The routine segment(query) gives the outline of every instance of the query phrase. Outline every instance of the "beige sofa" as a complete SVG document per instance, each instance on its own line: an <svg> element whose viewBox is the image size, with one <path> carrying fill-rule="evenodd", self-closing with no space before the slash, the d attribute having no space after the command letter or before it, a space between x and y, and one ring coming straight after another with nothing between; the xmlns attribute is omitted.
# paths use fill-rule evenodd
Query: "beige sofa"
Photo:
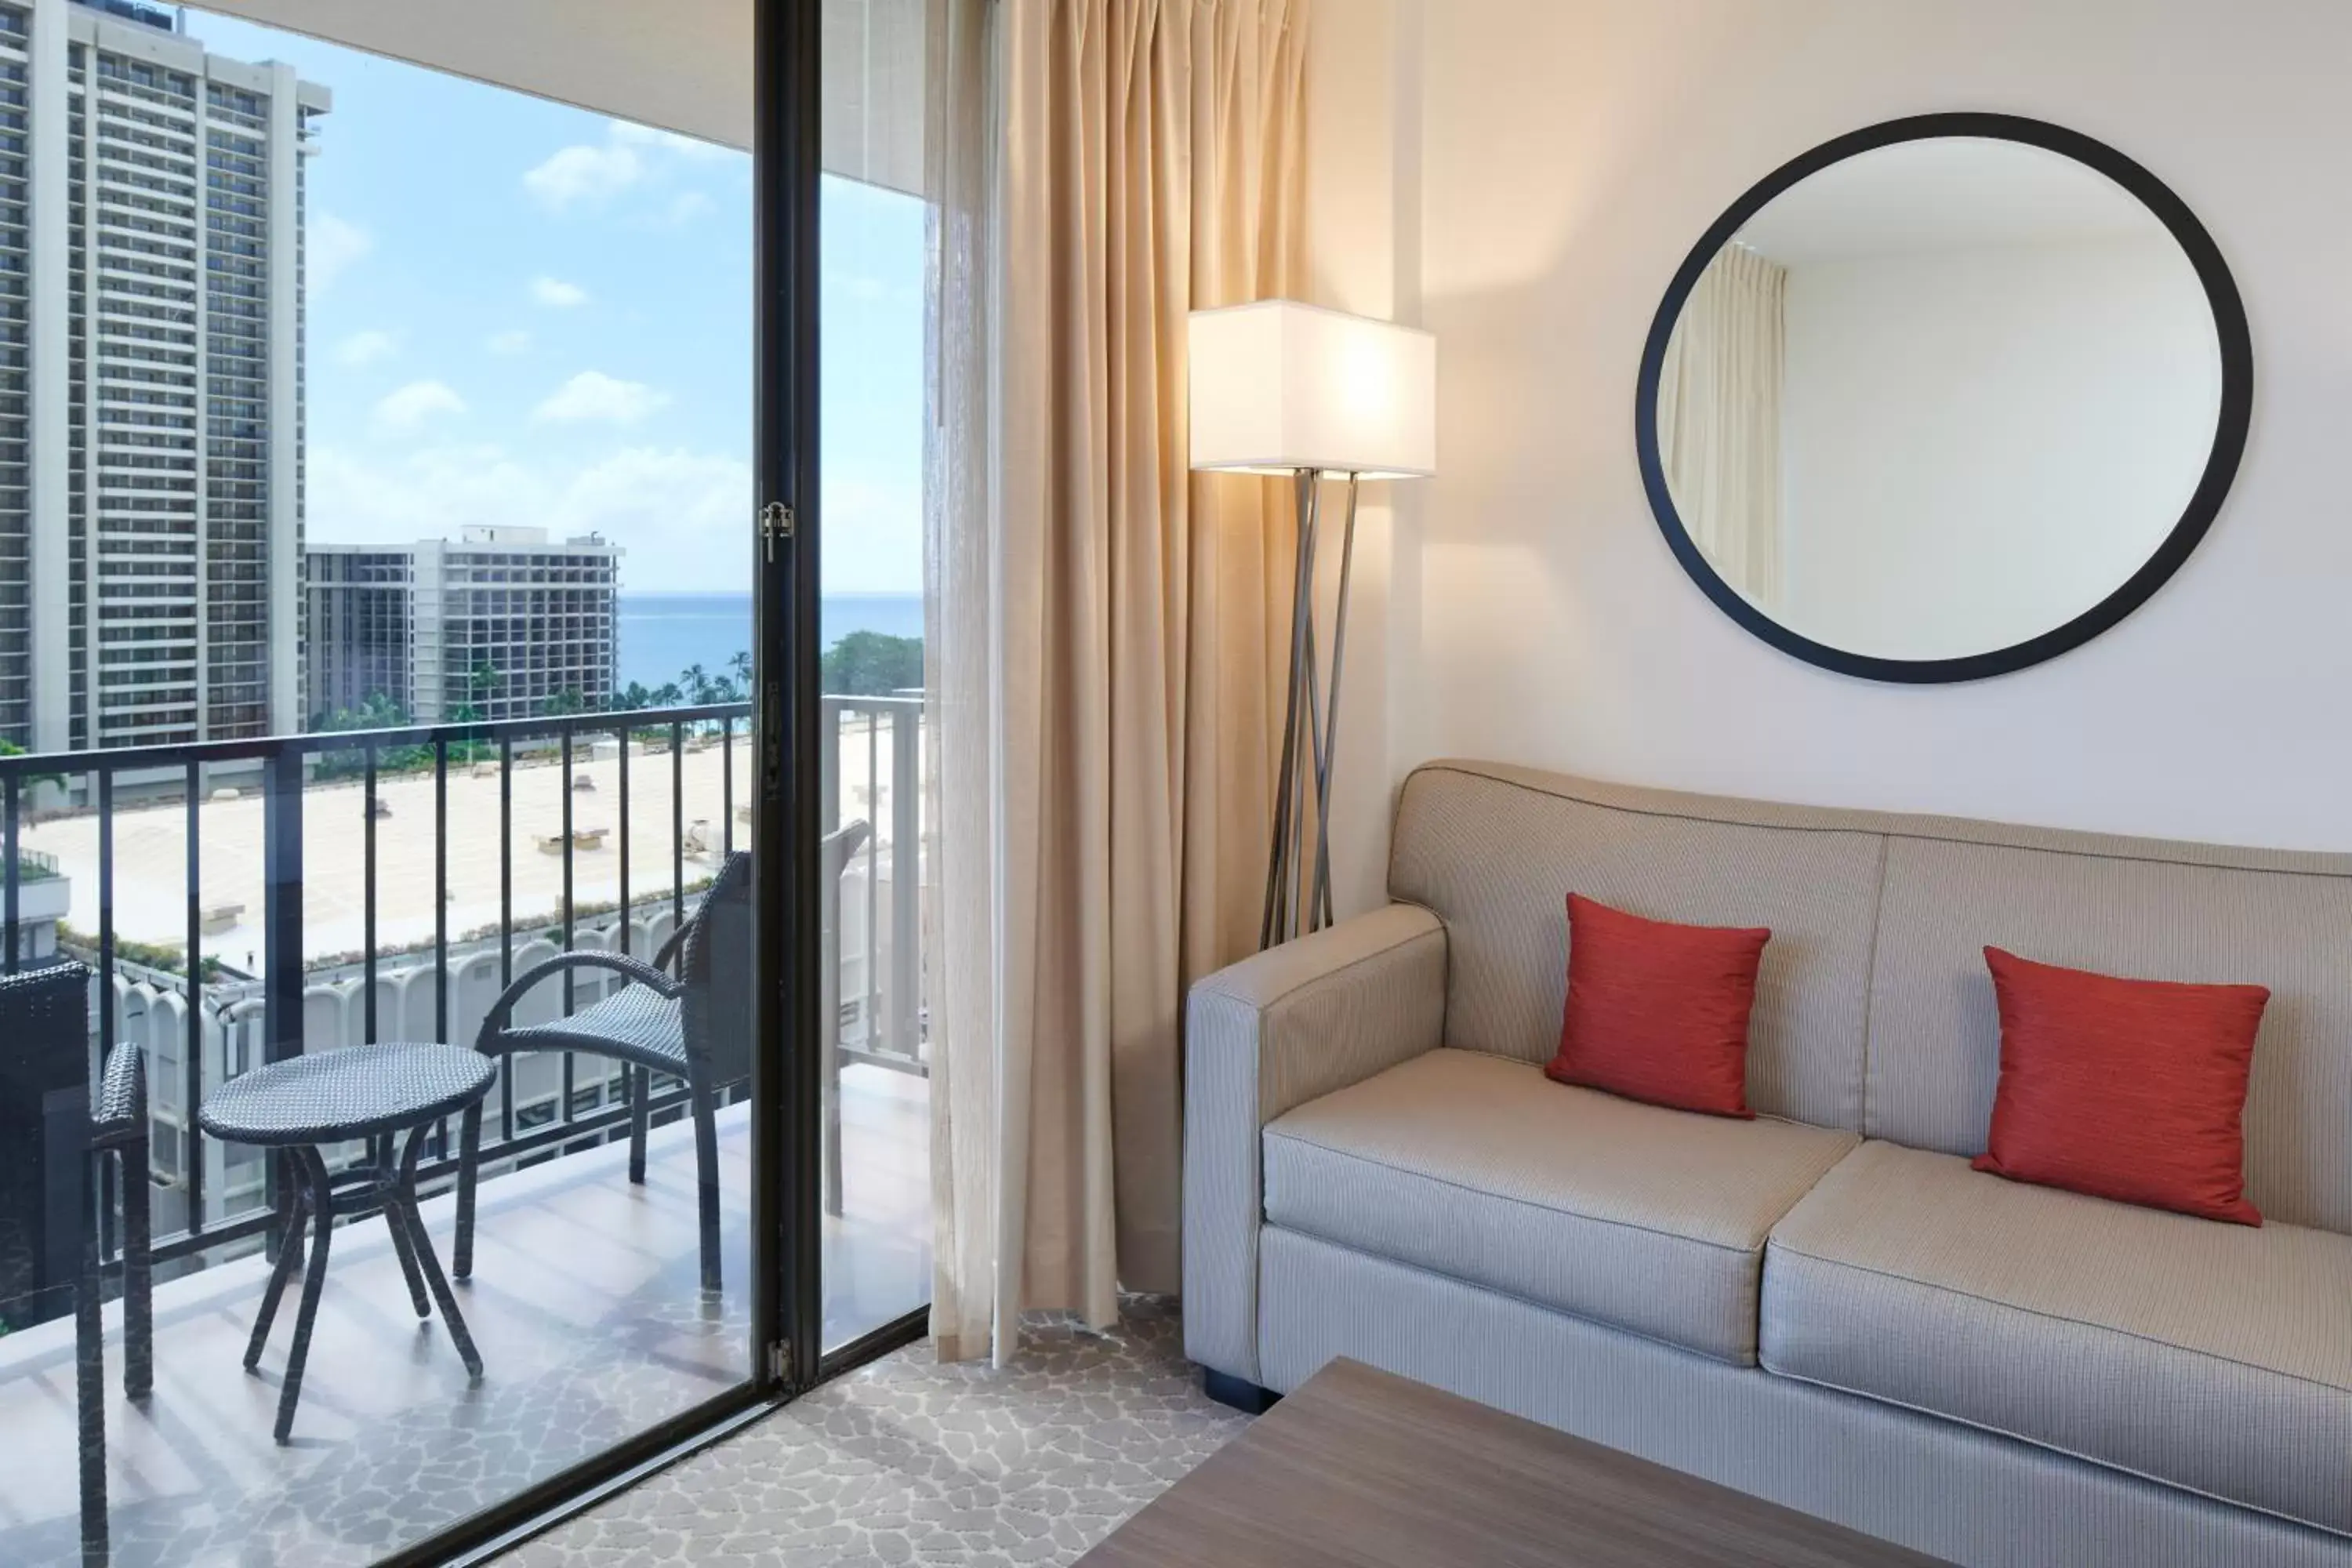
<svg viewBox="0 0 2352 1568"><path fill-rule="evenodd" d="M1390 875L1392 906L1236 965L1196 985L1189 1004L1184 1289L1187 1349L1223 1394L1288 1390L1343 1353L1958 1562L1994 1564L2352 1563L2352 858L2244 850L1682 795L1451 761L1418 770L1402 792ZM2249 1193L2270 1221L2258 1230L2126 1206L1972 1173L1996 1087L1999 1025L1980 948L1989 942L2046 961L2126 974L2270 985L2246 1114ZM1752 1025L1748 1123L1649 1107L1547 1081L1566 984L1564 895L1570 889L1654 918L1771 928Z"/></svg>

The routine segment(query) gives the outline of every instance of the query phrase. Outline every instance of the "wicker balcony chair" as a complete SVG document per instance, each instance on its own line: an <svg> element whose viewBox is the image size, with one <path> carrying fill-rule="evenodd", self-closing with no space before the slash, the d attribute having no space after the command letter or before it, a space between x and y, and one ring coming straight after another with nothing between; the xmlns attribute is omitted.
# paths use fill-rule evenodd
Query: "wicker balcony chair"
<svg viewBox="0 0 2352 1568"><path fill-rule="evenodd" d="M152 1236L147 1091L143 1055L135 1045L119 1042L108 1050L90 1105L70 1208L78 1228L74 1300L80 1529L86 1553L105 1552L108 1531L101 1255L98 1197L104 1162L110 1157L120 1162L122 1220L124 1394L134 1400L147 1397L152 1387ZM87 1060L90 970L77 963L60 963L0 978L0 1025L16 1048Z"/></svg>
<svg viewBox="0 0 2352 1568"><path fill-rule="evenodd" d="M123 1220L124 1394L133 1400L146 1396L152 1388L152 1289L149 1104L144 1055L136 1045L121 1041L108 1050L92 1113L90 1132L91 1182L95 1189L101 1163L110 1155L119 1162Z"/></svg>
<svg viewBox="0 0 2352 1568"><path fill-rule="evenodd" d="M720 1092L750 1076L752 1027L751 857L741 851L730 856L697 911L647 963L619 954L583 952L558 954L519 975L492 1005L477 1035L477 1049L492 1057L535 1051L574 1051L621 1061L630 1068L630 1182L644 1184L651 1075L658 1072L685 1081L696 1147L701 1289L713 1294L720 1289L719 1188L715 1117ZM538 1026L511 1023L516 1005L533 986L574 969L602 969L624 975L629 984L573 1014ZM478 1104L463 1117L453 1275L471 1278L482 1108ZM860 821L846 825L823 841L820 869L832 910L843 868L870 830Z"/></svg>

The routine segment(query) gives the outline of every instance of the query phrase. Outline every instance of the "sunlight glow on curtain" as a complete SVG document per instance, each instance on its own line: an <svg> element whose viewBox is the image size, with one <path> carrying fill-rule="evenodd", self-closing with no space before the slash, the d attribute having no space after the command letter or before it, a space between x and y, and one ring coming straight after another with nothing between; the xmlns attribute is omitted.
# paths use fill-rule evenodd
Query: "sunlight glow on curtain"
<svg viewBox="0 0 2352 1568"><path fill-rule="evenodd" d="M930 340L924 491L927 691L938 743L926 748L923 795L939 885L926 889L923 950L931 958L924 986L930 1008L931 1195L934 1231L932 1326L943 1361L988 1353L999 1165L993 1156L998 1093L993 1060L995 950L987 901L994 849L995 660L991 648L994 610L991 370L993 333L997 6L990 0L929 0L930 86L927 161L933 175L926 322Z"/></svg>
<svg viewBox="0 0 2352 1568"><path fill-rule="evenodd" d="M1736 242L1727 246L1704 271L1682 309L1661 371L1657 414L1661 457L1675 503L1695 542L1725 581L1760 606L1777 606L1781 592L1780 411L1785 345L1784 310L1787 273L1783 267Z"/></svg>

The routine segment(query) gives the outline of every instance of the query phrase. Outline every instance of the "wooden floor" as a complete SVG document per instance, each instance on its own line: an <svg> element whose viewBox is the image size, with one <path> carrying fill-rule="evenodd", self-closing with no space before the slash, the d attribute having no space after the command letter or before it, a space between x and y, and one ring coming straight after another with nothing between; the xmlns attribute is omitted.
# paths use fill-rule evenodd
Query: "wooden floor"
<svg viewBox="0 0 2352 1568"><path fill-rule="evenodd" d="M656 1129L644 1187L626 1183L625 1145L614 1144L499 1177L482 1187L475 1278L457 1296L487 1366L483 1382L471 1385L438 1321L415 1321L382 1220L370 1217L338 1232L291 1444L275 1445L270 1426L293 1316L290 1297L257 1374L240 1365L264 1275L256 1256L157 1287L154 1394L137 1405L121 1398L119 1306L108 1308L110 1521L116 1564L331 1564L365 1562L719 1391L748 1373L748 1122L740 1107L721 1122L726 1292L710 1303L698 1290L693 1153L687 1126ZM826 1342L839 1343L923 1303L930 1289L927 1083L910 1076L856 1067L844 1074L845 1216L825 1222ZM67 1319L0 1339L0 1418L8 1460L0 1466L0 1563L78 1562L72 1324ZM446 1194L424 1204L425 1225L446 1263L451 1240L452 1202Z"/></svg>

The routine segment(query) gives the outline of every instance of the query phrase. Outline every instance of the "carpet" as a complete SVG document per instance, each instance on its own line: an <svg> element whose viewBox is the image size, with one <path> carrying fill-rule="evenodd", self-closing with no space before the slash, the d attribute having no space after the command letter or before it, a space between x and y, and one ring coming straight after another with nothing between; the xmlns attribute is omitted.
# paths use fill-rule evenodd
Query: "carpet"
<svg viewBox="0 0 2352 1568"><path fill-rule="evenodd" d="M982 1363L939 1365L927 1344L908 1348L818 1389L740 1433L503 1556L500 1568L618 1568L624 1564L694 1564L700 1568L812 1563L949 1568L984 1563L1068 1563L1244 1428L1247 1418L1207 1400L1185 1361L1173 1303L1130 1301L1120 1326L1099 1335L1059 1317L1024 1323L1024 1354L1002 1373Z"/></svg>

